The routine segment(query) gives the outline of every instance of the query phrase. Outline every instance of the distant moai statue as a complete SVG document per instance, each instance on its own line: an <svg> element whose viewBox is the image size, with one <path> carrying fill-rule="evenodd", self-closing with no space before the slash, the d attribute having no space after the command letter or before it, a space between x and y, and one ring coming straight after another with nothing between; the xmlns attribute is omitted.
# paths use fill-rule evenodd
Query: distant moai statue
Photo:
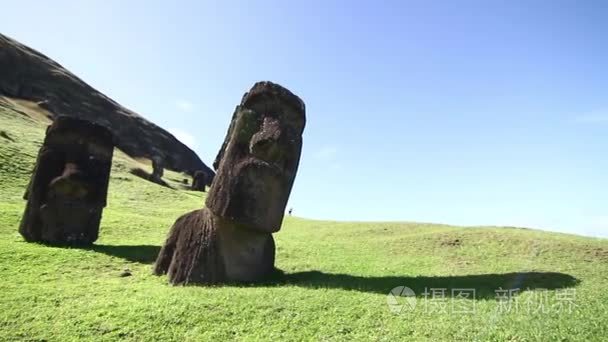
<svg viewBox="0 0 608 342"><path fill-rule="evenodd" d="M155 263L154 273L158 275L167 274L171 284L201 283L205 284L234 281L259 281L274 271L275 246L272 234L280 230L288 198L297 172L302 146L302 135L305 124L305 105L298 97L279 85L269 82L258 82L245 95L235 111L223 145L214 163L217 173L209 191L205 208L188 213L177 219L170 231Z"/></svg>
<svg viewBox="0 0 608 342"><path fill-rule="evenodd" d="M47 129L45 140L39 152L35 168L24 198L27 202L19 230L21 234L26 240L46 243L83 245L92 244L98 237L100 221L106 202L114 145L112 135L108 129L88 121L60 115Z"/></svg>
<svg viewBox="0 0 608 342"><path fill-rule="evenodd" d="M164 165L163 158L159 156L154 156L151 158L153 171L151 176L151 180L153 181L157 181L161 180L164 174Z"/></svg>
<svg viewBox="0 0 608 342"><path fill-rule="evenodd" d="M200 170L197 170L194 174L191 189L195 191L200 191L205 192L207 181L206 176L204 172Z"/></svg>

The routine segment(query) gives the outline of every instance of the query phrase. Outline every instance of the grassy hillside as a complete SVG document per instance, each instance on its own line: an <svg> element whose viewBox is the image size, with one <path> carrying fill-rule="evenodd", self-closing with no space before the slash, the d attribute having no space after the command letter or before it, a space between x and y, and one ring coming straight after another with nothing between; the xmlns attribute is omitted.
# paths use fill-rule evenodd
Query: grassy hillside
<svg viewBox="0 0 608 342"><path fill-rule="evenodd" d="M0 128L8 137L0 137L0 340L212 340L236 339L343 340L511 340L601 340L608 336L608 241L522 229L478 227L465 228L415 223L363 223L329 222L287 218L280 233L276 234L278 267L285 272L264 284L209 287L174 287L167 285L166 278L151 275L151 266L170 226L179 215L203 205L204 194L179 189L184 175L166 171L165 178L177 191L147 182L128 173L131 167L150 168L117 151L112 169L109 204L105 211L99 241L90 249L51 247L24 242L16 230L25 204L22 198L46 124L43 115L37 115L36 106L0 99ZM393 312L387 304L387 293L397 286L407 286L416 293L416 308L392 306ZM497 302L495 290L521 289L511 302L510 312L504 302ZM452 289L475 288L475 298L464 298ZM425 288L437 295L424 297ZM430 288L446 288L445 295ZM398 304L406 303L405 298L395 297ZM121 277L126 268L132 276Z"/></svg>

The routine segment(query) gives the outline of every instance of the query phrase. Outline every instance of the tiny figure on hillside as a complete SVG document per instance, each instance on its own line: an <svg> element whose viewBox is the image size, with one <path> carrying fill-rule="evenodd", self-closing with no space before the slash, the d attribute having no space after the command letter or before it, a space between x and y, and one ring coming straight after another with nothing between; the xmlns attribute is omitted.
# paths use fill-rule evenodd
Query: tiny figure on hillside
<svg viewBox="0 0 608 342"><path fill-rule="evenodd" d="M293 210L293 208L290 208L288 212L289 216L292 216Z"/></svg>

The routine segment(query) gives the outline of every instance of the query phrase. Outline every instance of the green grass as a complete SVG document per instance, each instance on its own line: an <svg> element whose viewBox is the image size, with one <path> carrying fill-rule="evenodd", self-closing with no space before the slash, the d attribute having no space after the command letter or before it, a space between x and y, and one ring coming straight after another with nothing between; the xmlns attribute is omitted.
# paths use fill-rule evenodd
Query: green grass
<svg viewBox="0 0 608 342"><path fill-rule="evenodd" d="M44 131L44 124L21 114L14 107L0 103L0 128L16 141L0 140L0 340L193 340L259 339L312 340L501 340L517 341L540 340L604 340L608 335L608 241L525 229L481 227L466 228L414 223L364 223L334 222L287 218L281 231L276 235L278 268L285 272L264 283L209 287L171 287L165 278L151 275L152 264L170 226L179 215L203 206L204 194L178 189L182 174L166 172L165 179L178 190L168 189L135 177L127 172L134 166L147 168L118 151L114 158L108 205L104 213L99 240L93 248L85 249L52 247L24 242L17 230L24 204L22 198ZM411 287L417 294L417 306L412 310L403 309L399 314L392 313L387 304L387 293L400 285ZM495 297L495 289L522 288L514 303L520 306L504 313ZM424 288L448 288L445 300L424 301ZM458 288L476 288L476 299L453 298L449 291ZM559 301L567 290L575 294L573 301ZM574 302L571 312L553 305ZM444 302L448 304L447 313L432 311ZM119 276L126 268L132 272L130 277ZM470 309L476 312L461 314L455 309Z"/></svg>

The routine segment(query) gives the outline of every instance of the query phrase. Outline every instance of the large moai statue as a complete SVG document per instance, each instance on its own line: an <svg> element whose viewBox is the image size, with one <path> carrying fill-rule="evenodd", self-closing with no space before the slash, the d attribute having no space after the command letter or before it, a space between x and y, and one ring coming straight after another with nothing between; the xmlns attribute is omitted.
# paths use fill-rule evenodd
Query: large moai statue
<svg viewBox="0 0 608 342"><path fill-rule="evenodd" d="M193 178L191 189L195 191L200 191L204 192L206 187L207 181L206 176L204 172L200 170L199 170L194 173Z"/></svg>
<svg viewBox="0 0 608 342"><path fill-rule="evenodd" d="M28 241L55 244L88 245L93 243L98 238L99 226L103 209L106 205L106 201L114 146L112 134L105 128L91 122L61 115L47 129L45 140L39 152L35 168L24 198L27 202L19 230L22 236Z"/></svg>
<svg viewBox="0 0 608 342"><path fill-rule="evenodd" d="M288 90L270 82L258 82L243 97L240 105L236 107L226 138L214 164L217 172L206 201L206 208L188 213L177 219L170 231L168 237L157 258L154 270L156 275L167 274L172 284L236 282L248 282L261 280L274 270L275 248L272 233L280 230L287 201L297 172L302 146L302 135L305 124L305 107L302 101Z"/></svg>

